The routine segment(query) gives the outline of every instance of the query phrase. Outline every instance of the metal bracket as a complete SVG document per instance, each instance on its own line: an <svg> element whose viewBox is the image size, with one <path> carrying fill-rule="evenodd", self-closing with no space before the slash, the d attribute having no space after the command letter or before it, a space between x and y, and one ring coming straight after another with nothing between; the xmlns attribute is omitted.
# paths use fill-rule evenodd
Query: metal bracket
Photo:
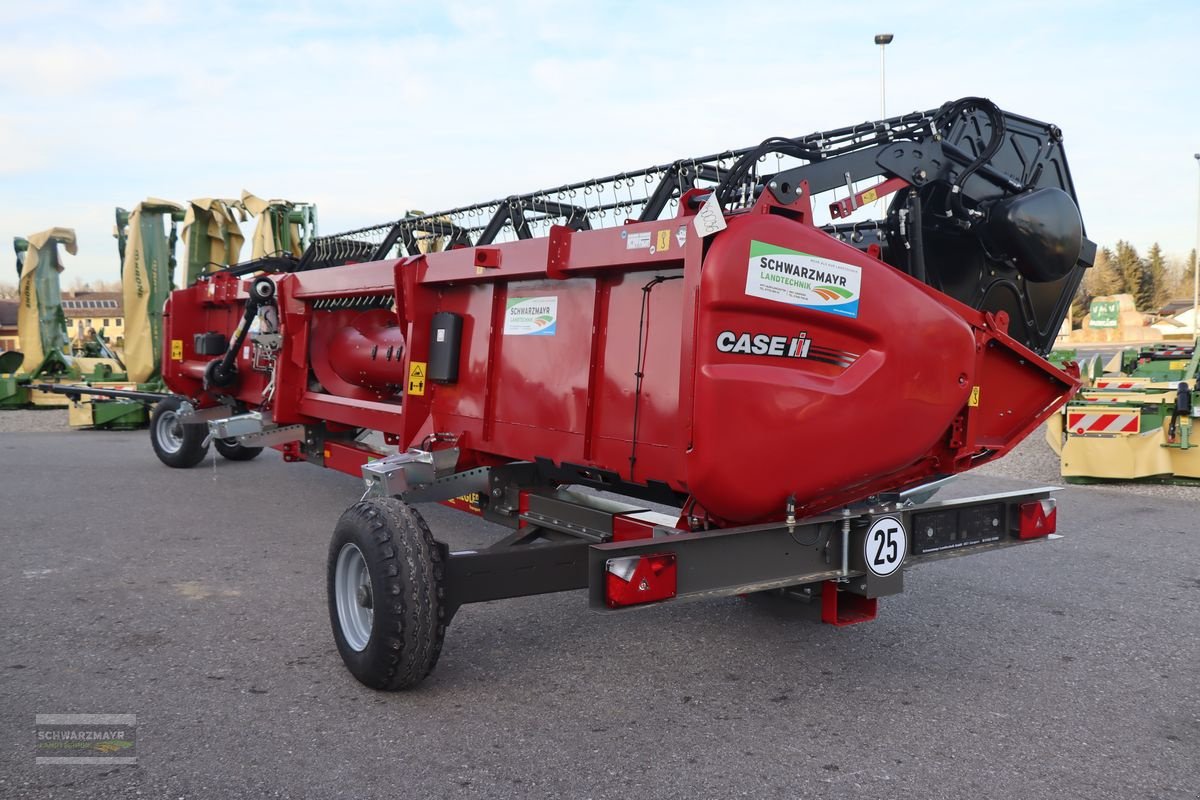
<svg viewBox="0 0 1200 800"><path fill-rule="evenodd" d="M440 502L471 493L486 494L489 485L488 480L490 468L482 467L452 474L436 480L426 486L413 489L404 494L404 500L411 503Z"/></svg>
<svg viewBox="0 0 1200 800"><path fill-rule="evenodd" d="M250 447L266 447L304 439L306 430L303 425L274 426L270 424L270 419L259 412L250 412L230 417L208 420L209 434L212 439L233 439L242 445Z"/></svg>
<svg viewBox="0 0 1200 800"><path fill-rule="evenodd" d="M482 469L453 474L459 455L458 447L431 451L413 449L363 464L362 473L368 494L382 497L403 496L413 502L435 501L452 498L468 492L487 490L487 469ZM453 493L440 496L453 488ZM434 488L435 483L441 487L440 491Z"/></svg>
<svg viewBox="0 0 1200 800"><path fill-rule="evenodd" d="M904 506L920 505L927 502L942 488L954 481L959 476L952 475L932 480L899 493L900 503Z"/></svg>
<svg viewBox="0 0 1200 800"><path fill-rule="evenodd" d="M210 419L208 424L211 435L215 438L222 439L235 438L247 435L261 433L265 430L266 426L263 415L259 412L249 412L249 413L217 419Z"/></svg>
<svg viewBox="0 0 1200 800"><path fill-rule="evenodd" d="M268 447L295 441L303 440L305 433L304 425L291 425L268 428L259 433L246 434L237 437L238 443L248 447Z"/></svg>
<svg viewBox="0 0 1200 800"><path fill-rule="evenodd" d="M181 424L206 424L213 420L221 419L227 417L231 409L224 405L220 405L202 409L196 409L189 401L184 401L180 405L177 415Z"/></svg>

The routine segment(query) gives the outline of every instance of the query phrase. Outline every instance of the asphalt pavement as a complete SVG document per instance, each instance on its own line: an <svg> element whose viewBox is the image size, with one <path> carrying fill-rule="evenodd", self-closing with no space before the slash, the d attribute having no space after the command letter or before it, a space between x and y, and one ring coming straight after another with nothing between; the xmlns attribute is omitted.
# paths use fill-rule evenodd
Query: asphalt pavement
<svg viewBox="0 0 1200 800"><path fill-rule="evenodd" d="M467 606L454 619L436 672L416 692L383 694L359 686L342 667L329 632L323 572L329 537L338 515L362 493L359 481L308 465L287 465L273 451L252 462L207 461L191 471L170 470L155 460L145 433L0 433L0 798L332 798L336 797L641 798L1197 798L1200 794L1200 489L1141 495L1118 488L1072 487L1060 493L1060 541L924 565L907 573L905 594L883 600L877 621L838 630L734 599L672 604L617 616L591 613L581 592ZM137 765L95 766L35 764L35 714L136 714ZM435 505L424 510L434 533L457 549L486 544L497 534L470 517ZM960 480L960 491L1006 490L1023 484L994 474Z"/></svg>

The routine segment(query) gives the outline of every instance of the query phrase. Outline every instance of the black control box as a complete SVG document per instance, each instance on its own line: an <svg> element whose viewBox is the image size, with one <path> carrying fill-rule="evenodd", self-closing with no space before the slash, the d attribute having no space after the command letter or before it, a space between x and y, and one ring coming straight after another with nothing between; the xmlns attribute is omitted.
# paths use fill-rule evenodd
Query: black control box
<svg viewBox="0 0 1200 800"><path fill-rule="evenodd" d="M211 332L194 334L194 350L197 355L209 356L224 355L228 346L228 342L226 337L223 333L209 331Z"/></svg>
<svg viewBox="0 0 1200 800"><path fill-rule="evenodd" d="M429 380L442 384L455 383L458 379L461 341L463 328L463 316L452 312L438 312L433 315L429 354L428 371Z"/></svg>

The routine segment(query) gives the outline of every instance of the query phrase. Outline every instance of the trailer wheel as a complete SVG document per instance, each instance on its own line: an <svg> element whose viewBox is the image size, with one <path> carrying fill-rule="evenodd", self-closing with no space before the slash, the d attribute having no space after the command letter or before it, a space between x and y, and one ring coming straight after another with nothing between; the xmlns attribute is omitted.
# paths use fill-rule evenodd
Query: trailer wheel
<svg viewBox="0 0 1200 800"><path fill-rule="evenodd" d="M190 468L203 461L208 449L206 442L207 432L204 425L184 425L180 419L178 410L184 398L176 396L168 396L155 404L150 420L150 436L154 452L162 463L173 468Z"/></svg>
<svg viewBox="0 0 1200 800"><path fill-rule="evenodd" d="M241 444L234 439L214 439L213 443L217 451L225 458L232 461L248 461L253 459L261 453L264 448L247 446Z"/></svg>
<svg viewBox="0 0 1200 800"><path fill-rule="evenodd" d="M390 691L413 688L433 670L440 653L445 632L444 569L441 554L425 521L414 508L397 498L376 498L358 502L343 513L334 531L327 562L327 591L330 619L336 645L345 665L356 679L372 688Z"/></svg>

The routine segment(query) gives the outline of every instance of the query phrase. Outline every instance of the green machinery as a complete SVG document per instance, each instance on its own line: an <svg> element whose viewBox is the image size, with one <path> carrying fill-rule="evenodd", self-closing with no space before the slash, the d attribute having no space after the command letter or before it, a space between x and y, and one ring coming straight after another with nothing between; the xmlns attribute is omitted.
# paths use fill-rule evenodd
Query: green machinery
<svg viewBox="0 0 1200 800"><path fill-rule="evenodd" d="M72 427L118 428L140 428L148 422L148 404L166 391L160 377L163 327L162 316L165 303L174 286L180 223L208 232L213 217L227 214L225 206L218 201L196 201L204 205L197 214L169 201L150 198L128 210L116 207L114 232L119 254L124 318L124 374L119 382L88 382L86 386L61 387L57 391L72 397L69 420ZM190 283L207 270L214 256L220 258L224 252L214 253L209 235L191 237L188 250L187 277ZM225 234L240 246L240 231L233 235Z"/></svg>
<svg viewBox="0 0 1200 800"><path fill-rule="evenodd" d="M1194 344L1189 346L1159 344L1137 350L1131 349L1124 350L1120 355L1120 373L1127 376L1146 379L1149 383L1175 382L1196 376L1198 351Z"/></svg>
<svg viewBox="0 0 1200 800"><path fill-rule="evenodd" d="M49 389L72 398L70 421L74 427L140 427L148 422L148 407L166 391L159 375L164 344L162 317L164 305L175 284L177 243L182 237L185 247L184 279L189 286L206 274L237 262L244 240L238 223L253 215L258 219L253 236L254 251L261 256L289 251L298 257L316 234L316 206L279 200L264 201L244 191L241 200L201 199L191 201L186 208L170 201L151 198L129 210L117 208L115 234L120 258L125 328L123 374L105 382L88 381L87 385Z"/></svg>
<svg viewBox="0 0 1200 800"><path fill-rule="evenodd" d="M1200 413L1200 347L1160 345L1118 353L1107 365L1110 370L1119 365L1123 374L1105 375L1095 359L1083 367L1088 384L1058 413L1047 421L1047 442L1059 454L1061 474L1068 483L1090 483L1117 480L1135 480L1192 484L1200 483L1200 438L1192 428Z"/></svg>
<svg viewBox="0 0 1200 800"><path fill-rule="evenodd" d="M1068 483L1095 483L1116 480L1132 480L1200 485L1200 436L1192 429L1200 412L1200 394L1194 382L1181 381L1175 387L1143 388L1120 390L1085 390L1049 419L1047 425L1047 441L1060 457L1060 472Z"/></svg>
<svg viewBox="0 0 1200 800"><path fill-rule="evenodd" d="M1078 353L1076 349L1059 349L1055 348L1047 357L1048 361L1061 369L1065 363L1077 361Z"/></svg>
<svg viewBox="0 0 1200 800"><path fill-rule="evenodd" d="M317 223L316 206L309 203L295 203L284 200L263 200L243 190L240 205L243 210L258 218L251 240L252 250L251 256L255 259L269 256L290 254L298 258L316 235Z"/></svg>
<svg viewBox="0 0 1200 800"><path fill-rule="evenodd" d="M118 374L120 363L100 339L91 353L71 354L66 318L62 306L60 275L63 269L59 247L72 254L77 252L75 231L68 228L52 228L27 237L14 239L19 280L18 330L22 348L21 352L11 351L0 355L0 408L65 405L63 399L34 385L35 380L54 383L84 380L103 381Z"/></svg>
<svg viewBox="0 0 1200 800"><path fill-rule="evenodd" d="M172 287L171 280L175 264L174 247L178 237L177 225L183 218L183 209L175 203L151 199L128 211L117 207L115 231L121 262L121 278L125 321L123 358L117 358L100 331L94 340L90 337L79 346L85 351L108 351L118 367L103 374L79 375L73 383L35 384L33 389L69 399L68 419L72 427L128 429L144 426L148 422L147 406L139 395L163 391L163 387L158 378L157 354L161 352L162 308Z"/></svg>

